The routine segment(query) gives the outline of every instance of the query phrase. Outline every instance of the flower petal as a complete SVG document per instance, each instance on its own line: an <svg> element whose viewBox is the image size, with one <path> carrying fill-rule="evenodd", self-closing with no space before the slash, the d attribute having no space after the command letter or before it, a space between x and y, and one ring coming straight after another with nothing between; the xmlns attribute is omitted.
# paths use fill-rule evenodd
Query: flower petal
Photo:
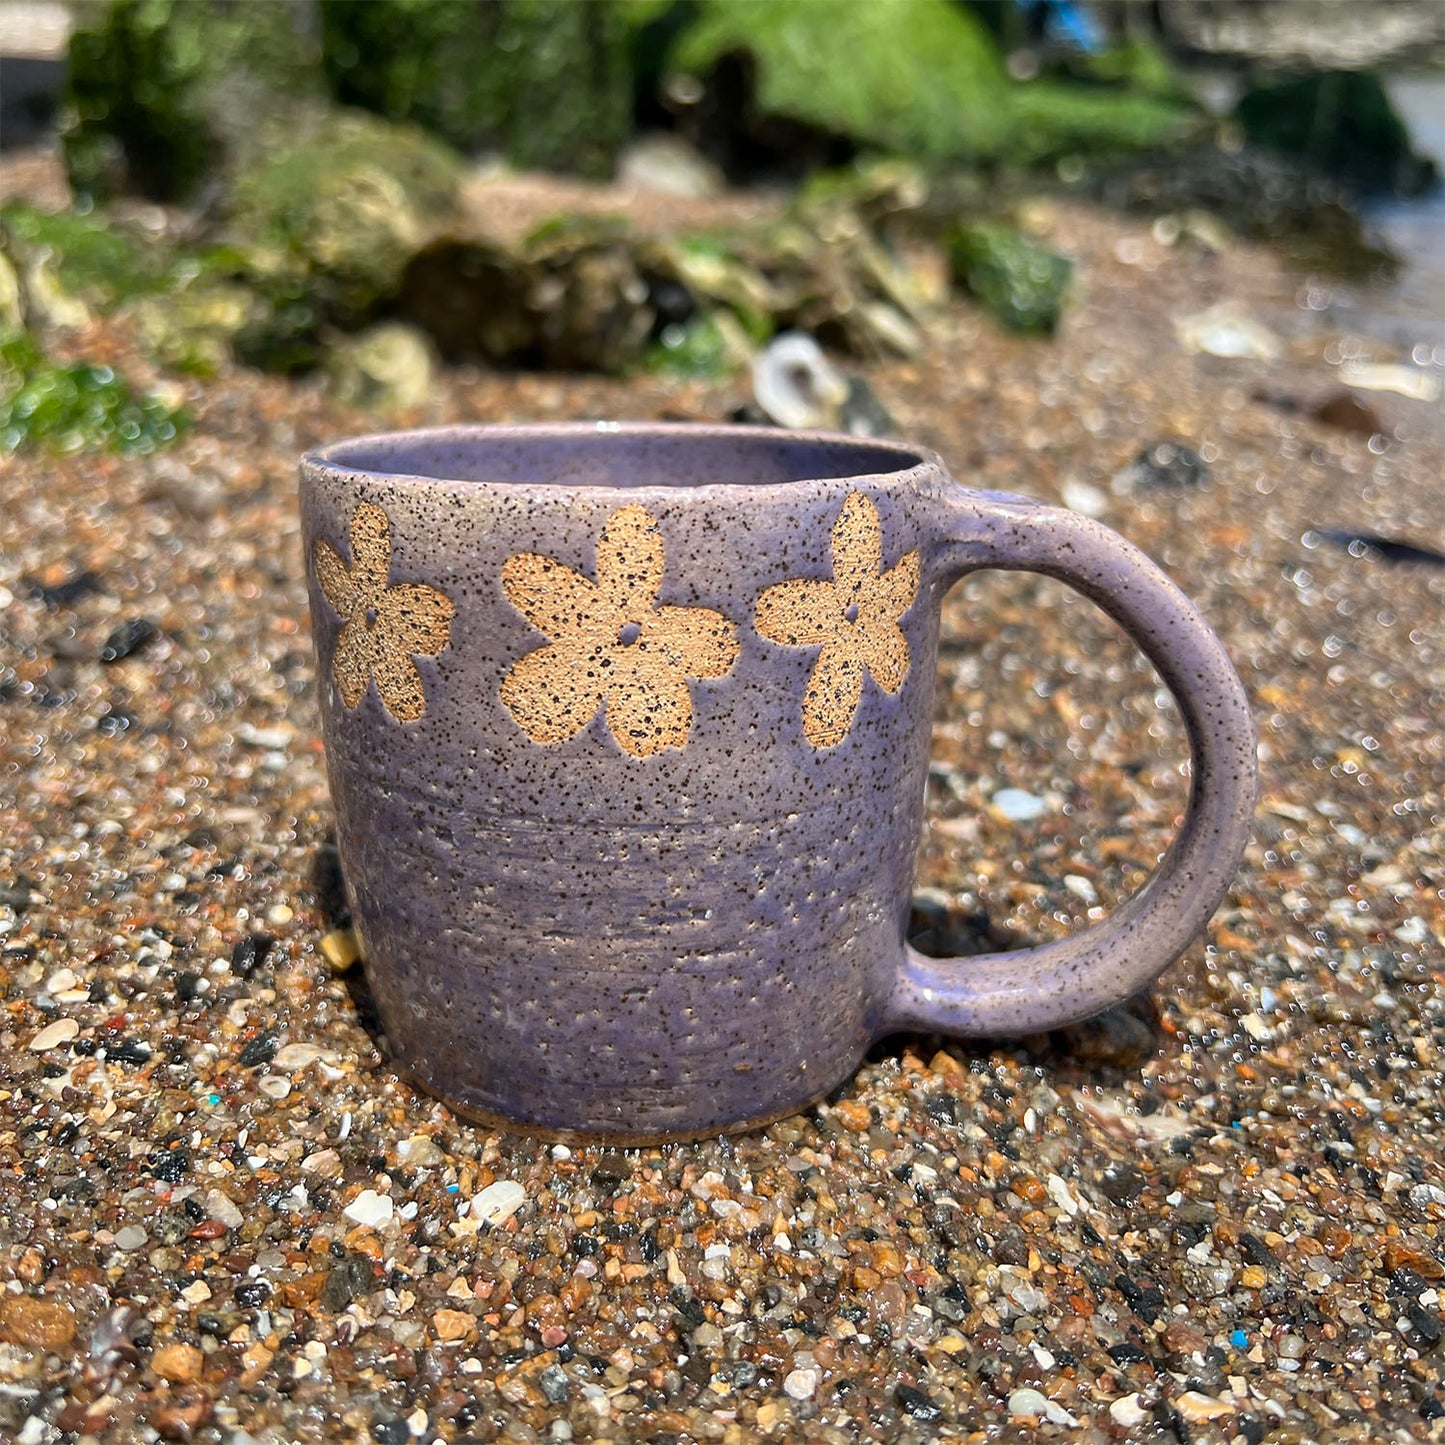
<svg viewBox="0 0 1445 1445"><path fill-rule="evenodd" d="M532 552L509 556L502 569L502 584L509 601L535 628L553 640L613 638L622 623L592 581L553 558Z"/></svg>
<svg viewBox="0 0 1445 1445"><path fill-rule="evenodd" d="M663 606L642 621L638 646L660 651L672 667L689 677L718 678L725 676L737 660L739 648L735 626L720 613L708 608Z"/></svg>
<svg viewBox="0 0 1445 1445"><path fill-rule="evenodd" d="M909 670L909 650L907 642L898 626L894 622L876 623L870 622L859 624L855 631L856 651L879 686L886 692L892 694L899 690Z"/></svg>
<svg viewBox="0 0 1445 1445"><path fill-rule="evenodd" d="M613 736L625 752L637 757L647 757L669 748L683 749L687 742L692 712L691 697L686 680L674 667L639 656L633 666L621 670L608 689L606 719Z"/></svg>
<svg viewBox="0 0 1445 1445"><path fill-rule="evenodd" d="M834 578L846 605L857 599L882 570L881 526L876 506L865 493L855 492L848 496L832 530L831 539Z"/></svg>
<svg viewBox="0 0 1445 1445"><path fill-rule="evenodd" d="M665 568L665 556L659 523L644 507L634 504L620 509L609 518L598 539L596 557L598 585L611 604L625 615L622 620L642 621L641 613L655 608Z"/></svg>
<svg viewBox="0 0 1445 1445"><path fill-rule="evenodd" d="M362 615L356 615L346 622L338 636L332 662L333 676L346 708L353 709L358 705L364 693L371 674L376 654L375 639L371 628Z"/></svg>
<svg viewBox="0 0 1445 1445"><path fill-rule="evenodd" d="M587 726L603 701L605 675L599 664L605 659L601 649L584 649L550 645L527 654L513 664L501 686L500 696L520 728L537 744L553 744L568 740Z"/></svg>
<svg viewBox="0 0 1445 1445"><path fill-rule="evenodd" d="M387 514L380 506L363 502L358 505L350 527L350 545L353 559L351 574L358 609L377 607L389 575L391 552L390 526Z"/></svg>
<svg viewBox="0 0 1445 1445"><path fill-rule="evenodd" d="M425 694L421 677L410 657L394 648L383 646L378 648L378 655L373 667L373 678L382 701L388 712L399 721L408 722L419 720L427 711Z"/></svg>
<svg viewBox="0 0 1445 1445"><path fill-rule="evenodd" d="M455 607L451 600L439 591L425 584L405 583L386 588L377 607L377 624L387 647L405 655L435 656L446 647Z"/></svg>
<svg viewBox="0 0 1445 1445"><path fill-rule="evenodd" d="M920 554L916 549L903 557L890 569L881 576L873 586L865 589L864 597L860 603L860 612L870 620L895 622L909 611L916 599L921 575Z"/></svg>
<svg viewBox="0 0 1445 1445"><path fill-rule="evenodd" d="M792 579L768 588L760 595L756 608L755 627L759 634L771 641L785 646L819 646L837 637L843 622L844 602L840 600L840 589L831 581L808 579Z"/></svg>
<svg viewBox="0 0 1445 1445"><path fill-rule="evenodd" d="M844 739L851 728L862 693L864 666L861 658L848 652L841 645L833 644L824 648L810 676L803 703L803 732L809 742L821 749L834 747Z"/></svg>
<svg viewBox="0 0 1445 1445"><path fill-rule="evenodd" d="M313 547L313 563L319 585L331 606L343 619L349 619L362 610L357 606L356 586L351 572L334 548L324 540L318 540Z"/></svg>

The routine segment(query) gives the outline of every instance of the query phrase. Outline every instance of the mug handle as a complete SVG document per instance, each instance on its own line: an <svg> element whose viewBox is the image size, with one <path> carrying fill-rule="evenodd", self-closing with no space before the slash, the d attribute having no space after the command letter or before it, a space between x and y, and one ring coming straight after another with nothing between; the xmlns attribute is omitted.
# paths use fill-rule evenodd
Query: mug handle
<svg viewBox="0 0 1445 1445"><path fill-rule="evenodd" d="M983 1036L1030 1034L1074 1023L1136 994L1180 955L1211 917L1235 875L1248 838L1257 795L1256 734L1244 688L1222 645L1186 596L1139 549L1102 525L1077 513L1008 494L970 491L950 482L940 498L945 508L942 545L934 555L937 595L968 572L988 568L1033 571L1062 581L1093 601L1120 624L1154 665L1180 708L1191 750L1193 780L1182 826L1148 884L1106 919L1067 939L1019 950L942 961L925 956L905 944L902 964L884 1008L879 1033L910 1031Z"/></svg>

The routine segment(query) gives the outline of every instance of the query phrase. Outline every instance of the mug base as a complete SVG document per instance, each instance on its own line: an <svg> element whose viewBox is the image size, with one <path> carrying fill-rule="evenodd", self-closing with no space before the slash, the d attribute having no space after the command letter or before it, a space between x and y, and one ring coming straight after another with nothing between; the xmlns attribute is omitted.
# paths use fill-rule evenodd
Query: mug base
<svg viewBox="0 0 1445 1445"><path fill-rule="evenodd" d="M852 1071L802 1100L763 1114L724 1124L690 1129L644 1131L575 1129L530 1123L505 1114L457 1102L430 1082L423 1069L392 1057L387 1062L402 1080L441 1102L452 1112L466 1122L544 1142L631 1148L638 1148L699 1141L750 1132L802 1112L822 1101L851 1076Z"/></svg>

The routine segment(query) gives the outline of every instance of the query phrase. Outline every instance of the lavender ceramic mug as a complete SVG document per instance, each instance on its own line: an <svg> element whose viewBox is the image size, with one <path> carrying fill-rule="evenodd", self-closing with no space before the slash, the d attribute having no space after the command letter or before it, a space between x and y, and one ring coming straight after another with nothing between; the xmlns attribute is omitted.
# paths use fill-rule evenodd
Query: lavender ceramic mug
<svg viewBox="0 0 1445 1445"><path fill-rule="evenodd" d="M1220 644L1185 597L1141 552L1094 521L1022 497L964 489L930 452L871 441L763 429L604 424L425 430L344 441L303 459L301 498L325 737L345 878L374 996L399 1068L469 1116L539 1131L637 1142L739 1129L807 1105L847 1078L877 1036L902 1029L985 1036L1036 1031L1083 1018L1145 986L1202 929L1231 881L1245 844L1256 792L1255 736L1242 687ZM1153 662L1180 706L1193 756L1192 792L1180 834L1146 887L1104 921L1059 943L952 962L921 957L903 938L928 765L940 599L970 570L1030 569L1068 582L1116 618Z"/></svg>

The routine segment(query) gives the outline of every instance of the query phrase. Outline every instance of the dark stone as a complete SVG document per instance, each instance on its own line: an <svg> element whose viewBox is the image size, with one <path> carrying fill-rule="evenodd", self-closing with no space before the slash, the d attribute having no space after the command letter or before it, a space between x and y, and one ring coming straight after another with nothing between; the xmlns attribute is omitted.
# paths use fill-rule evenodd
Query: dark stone
<svg viewBox="0 0 1445 1445"><path fill-rule="evenodd" d="M245 1045L239 1057L239 1062L242 1067L254 1068L271 1062L279 1048L279 1040L276 1035L268 1034L257 1037Z"/></svg>
<svg viewBox="0 0 1445 1445"><path fill-rule="evenodd" d="M236 1286L234 1293L235 1302L244 1308L251 1309L258 1309L264 1306L271 1293L270 1286L265 1281L257 1279L246 1281Z"/></svg>
<svg viewBox="0 0 1445 1445"><path fill-rule="evenodd" d="M1209 478L1209 468L1194 449L1178 441L1162 441L1147 447L1138 454L1128 471L1132 485L1144 487L1167 486L1198 486Z"/></svg>
<svg viewBox="0 0 1445 1445"><path fill-rule="evenodd" d="M1099 1181L1101 1190L1114 1203L1127 1206L1135 1202L1143 1191L1145 1184L1145 1178L1129 1164L1115 1163L1109 1166Z"/></svg>
<svg viewBox="0 0 1445 1445"><path fill-rule="evenodd" d="M253 933L247 935L237 942L233 949L231 959L231 971L241 978L249 978L255 970L263 965L275 942L272 936L262 933Z"/></svg>
<svg viewBox="0 0 1445 1445"><path fill-rule="evenodd" d="M1304 538L1306 545L1322 541L1346 549L1354 557L1397 563L1423 563L1434 566L1445 566L1445 553L1429 548L1368 532L1360 532L1349 529L1321 528L1306 532Z"/></svg>
<svg viewBox="0 0 1445 1445"><path fill-rule="evenodd" d="M84 570L61 583L52 585L32 584L30 594L49 609L70 608L88 596L105 591L104 585L97 574L89 570Z"/></svg>
<svg viewBox="0 0 1445 1445"><path fill-rule="evenodd" d="M130 1064L138 1066L146 1064L152 1057L152 1051L148 1045L138 1040L124 1039L106 1046L106 1056L108 1061Z"/></svg>
<svg viewBox="0 0 1445 1445"><path fill-rule="evenodd" d="M543 1370L537 1378L538 1385L546 1399L553 1404L560 1404L566 1401L570 1392L570 1381L565 1371L559 1366L554 1364Z"/></svg>
<svg viewBox="0 0 1445 1445"><path fill-rule="evenodd" d="M1240 1250L1253 1265L1268 1269L1279 1269L1280 1261L1271 1248L1256 1236L1249 1232L1242 1232L1239 1238Z"/></svg>
<svg viewBox="0 0 1445 1445"><path fill-rule="evenodd" d="M22 875L16 875L12 880L0 882L0 906L6 906L18 915L22 914L39 898L38 888L34 881Z"/></svg>
<svg viewBox="0 0 1445 1445"><path fill-rule="evenodd" d="M1149 1364L1149 1357L1144 1351L1134 1344L1127 1342L1121 1342L1108 1347L1107 1352L1115 1363L1126 1367L1135 1364Z"/></svg>
<svg viewBox="0 0 1445 1445"><path fill-rule="evenodd" d="M1442 1322L1440 1316L1417 1301L1407 1300L1405 1304L1405 1313L1413 1330L1427 1349L1433 1350L1440 1342L1442 1335Z"/></svg>
<svg viewBox="0 0 1445 1445"><path fill-rule="evenodd" d="M910 1416L928 1422L938 1420L942 1414L941 1408L927 1393L907 1384L901 1383L895 1388L894 1395L895 1403Z"/></svg>
<svg viewBox="0 0 1445 1445"><path fill-rule="evenodd" d="M122 623L108 635L99 653L100 661L108 664L130 657L150 644L159 634L159 630L154 622L146 618L135 618Z"/></svg>
<svg viewBox="0 0 1445 1445"><path fill-rule="evenodd" d="M1165 1307L1166 1301L1162 1291L1155 1285L1149 1283L1141 1284L1120 1273L1115 1280L1115 1285L1135 1314L1149 1324L1153 1323Z"/></svg>
<svg viewBox="0 0 1445 1445"><path fill-rule="evenodd" d="M202 975L192 972L185 972L178 975L176 980L175 989L177 1000L182 1003L189 1003L202 996L204 991L202 987L204 980Z"/></svg>
<svg viewBox="0 0 1445 1445"><path fill-rule="evenodd" d="M321 1293L321 1303L334 1312L340 1312L354 1299L368 1291L373 1283L374 1273L371 1261L365 1256L358 1253L350 1253L329 1270Z"/></svg>
<svg viewBox="0 0 1445 1445"><path fill-rule="evenodd" d="M181 1182L190 1168L191 1161L189 1153L184 1147L174 1149L160 1149L151 1154L148 1161L150 1172L158 1179L164 1182L173 1184Z"/></svg>
<svg viewBox="0 0 1445 1445"><path fill-rule="evenodd" d="M370 1429L377 1445L408 1445L411 1437L409 1426L404 1418L394 1416L374 1418Z"/></svg>
<svg viewBox="0 0 1445 1445"><path fill-rule="evenodd" d="M1311 415L1316 419L1329 425L1366 436L1384 433L1384 426L1376 411L1353 392L1342 390L1323 400L1312 409Z"/></svg>

